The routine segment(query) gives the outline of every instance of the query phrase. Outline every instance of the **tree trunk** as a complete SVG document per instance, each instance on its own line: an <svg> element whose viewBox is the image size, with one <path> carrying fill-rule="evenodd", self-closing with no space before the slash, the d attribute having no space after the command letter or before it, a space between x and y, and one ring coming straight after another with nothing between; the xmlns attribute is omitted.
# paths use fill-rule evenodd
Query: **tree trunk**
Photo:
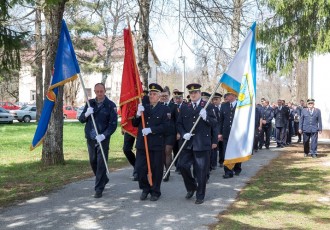
<svg viewBox="0 0 330 230"><path fill-rule="evenodd" d="M299 61L298 61L296 69L297 83L297 103L301 100L307 101L306 100L308 96L308 61L306 60L301 60Z"/></svg>
<svg viewBox="0 0 330 230"><path fill-rule="evenodd" d="M231 29L231 50L233 55L235 55L239 47L239 33L241 25L241 13L243 4L243 0L233 0L234 2L233 17Z"/></svg>
<svg viewBox="0 0 330 230"><path fill-rule="evenodd" d="M64 164L63 145L63 86L59 87L58 93L46 135L43 143L42 156L42 161L44 165ZM45 85L44 89L48 89L51 81L51 74L53 71L54 62L58 44L58 40L60 32L61 22L63 16L64 8L66 0L62 0L64 1L60 1L56 4L46 6L45 11L46 33L46 58Z"/></svg>
<svg viewBox="0 0 330 230"><path fill-rule="evenodd" d="M35 31L35 42L36 46L35 53L34 74L36 78L36 101L37 113L36 120L39 121L43 105L43 75L42 54L43 50L42 45L41 22L42 24L41 15L41 1L39 0L37 1L36 2L36 10Z"/></svg>
<svg viewBox="0 0 330 230"><path fill-rule="evenodd" d="M138 43L138 65L142 82L146 89L147 87L148 89L148 75L150 67L149 64L148 59L148 55L149 33L149 24L150 4L150 0L141 0L139 5L140 9L139 26L140 32L137 43Z"/></svg>

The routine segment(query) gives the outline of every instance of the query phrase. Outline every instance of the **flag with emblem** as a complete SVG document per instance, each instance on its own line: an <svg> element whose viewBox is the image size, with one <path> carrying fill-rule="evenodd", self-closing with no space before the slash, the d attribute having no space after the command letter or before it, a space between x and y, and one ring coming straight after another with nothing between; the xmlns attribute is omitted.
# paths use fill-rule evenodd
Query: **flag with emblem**
<svg viewBox="0 0 330 230"><path fill-rule="evenodd" d="M44 103L39 122L31 145L30 150L32 150L42 143L44 137L48 128L48 126L52 111L53 110L58 92L58 86L64 85L66 82L75 80L79 76L76 74L80 73L80 70L73 47L68 29L64 20L62 20L61 28L58 46L51 83L44 101Z"/></svg>
<svg viewBox="0 0 330 230"><path fill-rule="evenodd" d="M229 91L234 92L238 95L235 114L233 121L231 130L226 149L224 165L231 169L233 168L235 163L243 162L249 160L252 154L255 128L255 107L256 85L256 40L255 35L256 23L254 23L250 29L240 48L220 80L222 87L226 88Z"/></svg>
<svg viewBox="0 0 330 230"><path fill-rule="evenodd" d="M137 136L138 129L132 125L132 119L135 115L137 111L137 107L139 102L139 98L143 96L142 86L137 68L134 51L132 36L130 28L124 30L124 35L125 53L122 80L120 99L121 126L124 132L126 132L135 137Z"/></svg>

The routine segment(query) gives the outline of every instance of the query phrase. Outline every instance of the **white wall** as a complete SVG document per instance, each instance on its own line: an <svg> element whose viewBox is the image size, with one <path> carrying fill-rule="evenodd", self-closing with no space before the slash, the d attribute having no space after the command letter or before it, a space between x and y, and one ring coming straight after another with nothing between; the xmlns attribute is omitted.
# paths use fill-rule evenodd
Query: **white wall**
<svg viewBox="0 0 330 230"><path fill-rule="evenodd" d="M308 98L315 98L315 106L321 110L322 116L322 120L323 130L330 130L330 104L329 100L330 84L330 53L325 55L316 55L309 59L309 63L308 86Z"/></svg>

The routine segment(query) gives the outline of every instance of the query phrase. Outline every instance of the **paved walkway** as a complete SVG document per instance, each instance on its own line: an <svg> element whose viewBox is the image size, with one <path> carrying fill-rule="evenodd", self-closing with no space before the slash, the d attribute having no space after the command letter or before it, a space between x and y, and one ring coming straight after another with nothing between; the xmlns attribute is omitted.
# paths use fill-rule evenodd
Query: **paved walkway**
<svg viewBox="0 0 330 230"><path fill-rule="evenodd" d="M194 205L195 197L190 200L184 198L186 193L181 175L172 171L170 181L162 184L162 195L157 202L139 200L140 192L137 182L131 181L132 168L125 168L111 173L110 181L105 190L102 198L98 199L93 198L93 188L94 178L92 178L67 185L62 189L45 196L35 198L20 204L0 211L0 229L56 229L60 230L81 229L150 229L164 229L168 230L175 229L207 229L207 225L218 223L217 215L233 203L238 193L245 185L262 167L266 165L274 158L278 156L273 147L269 150L262 150L253 155L251 160L242 164L243 171L240 176L235 176L231 179L222 179L223 169L219 168L212 172L210 180L207 185L205 201L202 205Z"/></svg>

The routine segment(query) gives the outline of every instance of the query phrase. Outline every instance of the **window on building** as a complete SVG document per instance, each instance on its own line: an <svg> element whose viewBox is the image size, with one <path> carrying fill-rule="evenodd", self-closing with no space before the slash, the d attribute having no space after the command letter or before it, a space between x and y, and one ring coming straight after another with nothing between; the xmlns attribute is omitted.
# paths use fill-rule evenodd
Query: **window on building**
<svg viewBox="0 0 330 230"><path fill-rule="evenodd" d="M36 99L36 90L31 90L30 93L30 101L35 101Z"/></svg>

